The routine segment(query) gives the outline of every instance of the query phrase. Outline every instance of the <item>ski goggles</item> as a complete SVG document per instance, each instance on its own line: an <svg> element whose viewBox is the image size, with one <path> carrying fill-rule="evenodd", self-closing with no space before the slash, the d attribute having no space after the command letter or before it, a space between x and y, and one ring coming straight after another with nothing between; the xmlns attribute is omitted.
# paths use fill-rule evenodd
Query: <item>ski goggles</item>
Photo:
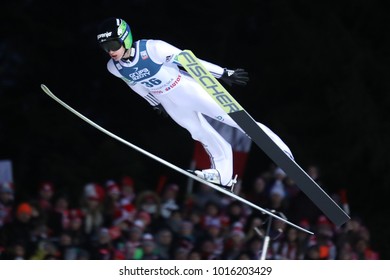
<svg viewBox="0 0 390 280"><path fill-rule="evenodd" d="M120 49L122 45L122 43L120 41L116 40L110 40L108 41L103 42L99 45L103 48L104 51L108 52L112 51L116 51Z"/></svg>

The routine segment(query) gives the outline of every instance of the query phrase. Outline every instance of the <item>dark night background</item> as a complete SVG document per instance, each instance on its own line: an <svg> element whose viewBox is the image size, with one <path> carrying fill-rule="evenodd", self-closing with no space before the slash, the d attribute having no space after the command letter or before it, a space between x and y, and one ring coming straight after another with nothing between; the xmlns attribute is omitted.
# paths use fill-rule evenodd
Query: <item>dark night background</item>
<svg viewBox="0 0 390 280"><path fill-rule="evenodd" d="M171 1L132 0L122 1L46 1L21 0L1 2L0 11L0 159L12 159L15 182L18 192L27 195L35 190L41 180L51 180L59 187L77 196L84 184L90 181L100 181L128 174L134 177L138 188L154 187L160 175L164 174L181 183L187 179L101 133L78 118L53 101L41 91L40 84L44 83L60 98L89 118L121 137L183 168L188 167L193 151L193 142L188 133L171 121L155 114L149 105L135 94L120 80L109 74L106 68L107 56L96 44L96 27L101 20L110 16L122 17L130 24L135 40L143 38L162 39L180 48L191 49L198 57L228 68L245 68L250 73L250 83L244 88L234 87L229 90L254 118L272 128L291 148L297 161L303 168L310 164L319 165L326 190L333 192L346 187L352 214L361 216L371 231L372 246L386 259L390 258L390 226L385 207L389 201L390 167L389 133L390 9L385 6L385 1L369 0L312 1L305 0ZM249 158L249 165L243 178L244 183L269 166L270 162L257 147L253 145Z"/></svg>

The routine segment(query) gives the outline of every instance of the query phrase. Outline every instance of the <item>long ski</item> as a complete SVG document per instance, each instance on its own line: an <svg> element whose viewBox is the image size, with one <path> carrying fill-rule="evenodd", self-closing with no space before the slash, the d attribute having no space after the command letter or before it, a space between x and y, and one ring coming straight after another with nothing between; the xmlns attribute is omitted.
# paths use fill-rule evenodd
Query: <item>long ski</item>
<svg viewBox="0 0 390 280"><path fill-rule="evenodd" d="M71 112L89 124L107 135L124 144L145 155L178 172L193 179L214 189L239 201L261 212L279 220L291 226L296 228L309 234L314 234L310 231L293 223L282 217L277 215L269 210L263 208L227 190L202 179L199 177L185 170L180 168L173 164L143 149L127 141L113 133L100 126L77 111L64 102L52 93L46 85L42 84L41 85L42 90L50 97Z"/></svg>
<svg viewBox="0 0 390 280"><path fill-rule="evenodd" d="M206 68L201 63L190 50L184 50L175 58L180 65L184 67L189 74L210 94L218 105L239 125L258 147L262 149L264 153L280 167L314 203L336 226L340 226L350 219L349 217L339 206L311 177L293 160L282 151L268 135L260 128L255 120L251 116L230 94Z"/></svg>

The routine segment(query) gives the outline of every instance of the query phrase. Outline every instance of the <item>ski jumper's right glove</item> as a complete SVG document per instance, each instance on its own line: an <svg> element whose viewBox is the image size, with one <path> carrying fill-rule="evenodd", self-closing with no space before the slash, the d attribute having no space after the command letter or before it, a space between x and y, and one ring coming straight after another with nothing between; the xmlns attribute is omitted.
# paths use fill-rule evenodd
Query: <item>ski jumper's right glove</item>
<svg viewBox="0 0 390 280"><path fill-rule="evenodd" d="M224 71L220 79L230 86L231 86L234 84L240 85L241 86L245 86L249 80L248 73L243 69L239 68L235 70L232 70L224 69Z"/></svg>

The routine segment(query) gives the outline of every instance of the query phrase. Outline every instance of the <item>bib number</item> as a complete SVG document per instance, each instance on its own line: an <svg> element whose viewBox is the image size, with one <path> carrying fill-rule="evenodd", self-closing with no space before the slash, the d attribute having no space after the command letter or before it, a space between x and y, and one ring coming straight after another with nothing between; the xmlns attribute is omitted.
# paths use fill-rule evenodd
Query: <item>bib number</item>
<svg viewBox="0 0 390 280"><path fill-rule="evenodd" d="M151 79L144 81L141 82L141 84L145 85L147 87L153 87L162 83L162 81L156 78L151 78Z"/></svg>

